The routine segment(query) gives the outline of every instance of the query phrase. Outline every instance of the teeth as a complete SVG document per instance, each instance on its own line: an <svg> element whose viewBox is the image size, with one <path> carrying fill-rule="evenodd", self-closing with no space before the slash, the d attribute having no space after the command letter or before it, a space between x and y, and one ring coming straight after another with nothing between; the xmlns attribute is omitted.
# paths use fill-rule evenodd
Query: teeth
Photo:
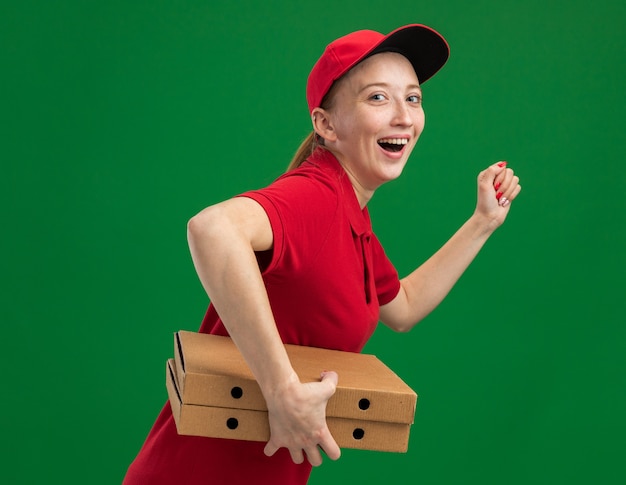
<svg viewBox="0 0 626 485"><path fill-rule="evenodd" d="M379 143L393 144L400 145L405 145L408 143L408 139L404 138L390 138L386 139L383 139L379 140Z"/></svg>

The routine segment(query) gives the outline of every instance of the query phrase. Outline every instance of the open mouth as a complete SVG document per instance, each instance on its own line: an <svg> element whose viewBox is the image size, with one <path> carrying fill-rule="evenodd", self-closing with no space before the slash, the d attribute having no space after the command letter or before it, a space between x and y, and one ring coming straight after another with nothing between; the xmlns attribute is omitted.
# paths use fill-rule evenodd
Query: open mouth
<svg viewBox="0 0 626 485"><path fill-rule="evenodd" d="M393 152L398 152L402 150L406 145L408 143L408 139L404 138L387 138L385 139L378 140L378 144L386 151Z"/></svg>

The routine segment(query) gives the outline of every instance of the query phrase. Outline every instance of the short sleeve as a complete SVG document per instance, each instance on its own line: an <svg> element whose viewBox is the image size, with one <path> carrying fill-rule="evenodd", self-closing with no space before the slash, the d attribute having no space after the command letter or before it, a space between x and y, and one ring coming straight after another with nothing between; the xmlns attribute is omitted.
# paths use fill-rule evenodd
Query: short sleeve
<svg viewBox="0 0 626 485"><path fill-rule="evenodd" d="M337 214L338 199L335 188L321 180L306 176L301 176L296 173L287 173L266 188L246 192L238 196L251 198L261 205L267 214L272 228L274 241L272 254L264 272L274 271L281 268L292 270L301 269L315 261L318 251L328 236L329 229Z"/></svg>
<svg viewBox="0 0 626 485"><path fill-rule="evenodd" d="M386 255L384 249L378 239L374 235L371 244L374 268L374 275L376 288L379 304L382 306L392 301L397 295L400 289L400 283L398 273L396 269Z"/></svg>

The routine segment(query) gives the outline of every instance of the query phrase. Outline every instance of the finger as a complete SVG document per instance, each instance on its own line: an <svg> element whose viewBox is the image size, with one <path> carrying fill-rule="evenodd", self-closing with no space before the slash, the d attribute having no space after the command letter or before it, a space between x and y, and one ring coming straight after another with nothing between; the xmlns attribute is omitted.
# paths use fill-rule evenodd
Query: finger
<svg viewBox="0 0 626 485"><path fill-rule="evenodd" d="M512 170L507 169L506 177L499 191L500 196L497 194L496 198L501 199L499 198L503 196L511 201L511 197L515 189L519 184L519 177L515 176Z"/></svg>
<svg viewBox="0 0 626 485"><path fill-rule="evenodd" d="M518 185L519 185L519 177L513 175L510 180L505 190L505 194L510 196Z"/></svg>
<svg viewBox="0 0 626 485"><path fill-rule="evenodd" d="M507 199L509 202L510 203L511 202L517 197L521 190L521 186L519 184L515 186L513 190L510 194Z"/></svg>
<svg viewBox="0 0 626 485"><path fill-rule="evenodd" d="M315 447L307 448L305 451L307 458L307 459L312 466L316 467L321 465L323 460L319 449L316 445Z"/></svg>
<svg viewBox="0 0 626 485"><path fill-rule="evenodd" d="M495 164L498 170L499 168L500 170L495 177L493 183L494 190L497 192L500 188L501 187L506 175L506 168L507 162L503 161L502 161Z"/></svg>
<svg viewBox="0 0 626 485"><path fill-rule="evenodd" d="M503 177L500 186L496 190L496 199L500 200L503 196L508 198L508 196L512 193L514 184L514 173L512 169L508 168L502 173ZM494 187L495 190L495 184Z"/></svg>
<svg viewBox="0 0 626 485"><path fill-rule="evenodd" d="M264 454L269 457L273 456L279 448L280 447L275 446L273 442L269 441L266 445L264 449Z"/></svg>
<svg viewBox="0 0 626 485"><path fill-rule="evenodd" d="M518 184L512 196L511 195L511 200L513 200L518 196L522 189L522 186Z"/></svg>
<svg viewBox="0 0 626 485"><path fill-rule="evenodd" d="M341 455L341 451L329 430L322 440L320 440L320 445L319 445L326 454L331 460L335 460L339 459Z"/></svg>
<svg viewBox="0 0 626 485"><path fill-rule="evenodd" d="M300 464L304 462L304 456L301 450L294 450L288 449L291 456L292 461L296 464ZM275 446L271 440L266 445L264 449L264 454L269 457L273 456L281 447ZM320 457L320 464L321 462L321 455Z"/></svg>
<svg viewBox="0 0 626 485"><path fill-rule="evenodd" d="M304 462L304 456L302 450L293 450L289 449L292 460L295 464L300 464Z"/></svg>

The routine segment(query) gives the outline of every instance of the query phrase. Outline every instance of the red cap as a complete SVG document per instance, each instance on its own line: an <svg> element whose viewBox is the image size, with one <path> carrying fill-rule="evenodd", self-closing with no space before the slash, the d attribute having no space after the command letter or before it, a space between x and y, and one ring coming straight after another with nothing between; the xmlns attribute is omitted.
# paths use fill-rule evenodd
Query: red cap
<svg viewBox="0 0 626 485"><path fill-rule="evenodd" d="M449 56L449 47L445 39L438 33L427 26L416 24L411 24L397 29L387 35L375 31L367 30L356 31L338 39L329 44L310 72L307 84L307 100L310 114L314 108L319 107L324 97L334 83L354 66L371 55L382 52L396 52L405 56L411 63L417 75L419 82L423 83L435 74L445 63Z"/></svg>

